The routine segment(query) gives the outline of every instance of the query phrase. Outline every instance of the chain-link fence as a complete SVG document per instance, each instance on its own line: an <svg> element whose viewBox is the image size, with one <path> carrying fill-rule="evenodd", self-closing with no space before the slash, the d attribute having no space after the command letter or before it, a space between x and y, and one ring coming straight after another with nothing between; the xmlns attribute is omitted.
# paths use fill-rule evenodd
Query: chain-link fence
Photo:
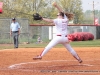
<svg viewBox="0 0 100 75"><path fill-rule="evenodd" d="M32 36L33 36L33 40L34 39L38 38L39 35L43 41L50 40L54 38L56 33L55 28L55 26L50 26L46 25L48 26L44 25L38 25L32 24L34 25L30 25L31 30L33 28L34 28ZM74 33L77 32L89 32L93 34L94 35L94 39L98 38L97 37L97 33L96 26L91 26L93 25L89 26L90 25L84 26L76 26L72 25L74 26L68 26L68 34Z"/></svg>
<svg viewBox="0 0 100 75"><path fill-rule="evenodd" d="M21 34L19 36L19 43L27 42L32 43L36 43L37 42L37 38L40 37L41 37L41 39L45 42L52 39L53 37L54 39L55 33L55 26L50 26L46 25L48 26L44 25L45 26L39 25L40 26L35 25L33 26L29 25L28 20L29 19L17 19L17 21L20 25L21 29L20 27L21 31ZM13 43L13 40L11 36L10 35L10 25L12 21L11 19L0 19L0 43ZM96 26L68 26L68 34L76 32L89 32L93 34L94 35L94 39L98 38L97 37L97 31Z"/></svg>
<svg viewBox="0 0 100 75"><path fill-rule="evenodd" d="M12 20L13 19L0 19L0 43L13 43L12 37L10 35L10 27ZM30 41L29 40L29 29L28 31L29 28L28 19L16 19L19 24L20 24L21 28L21 34L19 36L19 43L26 42Z"/></svg>

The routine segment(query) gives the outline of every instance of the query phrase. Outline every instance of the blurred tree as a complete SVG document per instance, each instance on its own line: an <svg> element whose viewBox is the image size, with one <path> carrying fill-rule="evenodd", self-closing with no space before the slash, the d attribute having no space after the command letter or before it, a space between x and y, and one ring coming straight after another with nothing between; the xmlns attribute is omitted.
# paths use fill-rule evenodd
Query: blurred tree
<svg viewBox="0 0 100 75"><path fill-rule="evenodd" d="M86 24L93 24L94 17L93 16L93 11L92 10L88 10L84 12L84 18L83 23ZM95 18L98 18L99 20L99 24L100 22L100 10L95 10Z"/></svg>
<svg viewBox="0 0 100 75"><path fill-rule="evenodd" d="M83 23L86 24L93 24L93 11L89 10L88 9L85 13L84 11L84 18Z"/></svg>
<svg viewBox="0 0 100 75"><path fill-rule="evenodd" d="M29 23L38 23L34 21L33 20L33 16L32 18L33 13L37 13L35 12L41 13L39 14L45 17L53 18L57 16L54 15L57 14L57 11L54 11L57 9L54 9L53 5L52 7L52 2L55 1L57 1L61 6L64 10L65 11L71 12L74 13L75 16L74 23L78 24L76 23L81 23L83 16L81 3L82 5L81 0L2 0L0 1L4 2L4 11L2 15L0 15L0 16L4 18L4 17L7 18L17 17L18 18L27 18L29 19ZM43 23L40 21L39 21L39 22Z"/></svg>
<svg viewBox="0 0 100 75"><path fill-rule="evenodd" d="M10 18L14 17L19 18L28 18L31 24L33 21L33 16L32 18L33 13L39 12L40 13L43 7L46 6L46 5L43 0L2 0L2 1L4 4L3 9L4 11L2 15L0 15L1 17L6 18Z"/></svg>
<svg viewBox="0 0 100 75"><path fill-rule="evenodd" d="M82 8L82 4L81 0L59 0L59 2L64 10L64 11L73 13L75 15L74 18L74 23L77 24L82 22L83 18L83 14L82 10L83 12Z"/></svg>

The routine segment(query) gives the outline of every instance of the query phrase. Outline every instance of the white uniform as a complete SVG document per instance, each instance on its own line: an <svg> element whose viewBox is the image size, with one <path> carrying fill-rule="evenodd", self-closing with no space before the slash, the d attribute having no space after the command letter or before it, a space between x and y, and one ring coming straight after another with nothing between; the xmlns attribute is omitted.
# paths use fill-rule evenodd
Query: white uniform
<svg viewBox="0 0 100 75"><path fill-rule="evenodd" d="M49 50L55 46L55 45L60 44L64 45L67 50L75 57L78 59L79 59L78 55L76 53L72 48L69 43L66 42L69 42L67 36L66 37L67 33L67 30L68 20L66 16L64 16L64 19L60 19L58 18L53 20L56 27L56 35L54 39L46 46L44 50L41 54L40 56L44 56Z"/></svg>

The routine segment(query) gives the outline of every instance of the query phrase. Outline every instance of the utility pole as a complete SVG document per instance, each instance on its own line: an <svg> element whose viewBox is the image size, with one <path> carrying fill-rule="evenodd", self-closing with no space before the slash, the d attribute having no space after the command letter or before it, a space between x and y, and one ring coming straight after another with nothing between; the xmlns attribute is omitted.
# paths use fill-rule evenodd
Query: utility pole
<svg viewBox="0 0 100 75"><path fill-rule="evenodd" d="M92 4L93 8L93 23L95 26L95 10L94 7L95 9L94 5L100 2L95 3L94 0Z"/></svg>
<svg viewBox="0 0 100 75"><path fill-rule="evenodd" d="M94 0L93 2L93 23L95 26L95 15L94 4Z"/></svg>

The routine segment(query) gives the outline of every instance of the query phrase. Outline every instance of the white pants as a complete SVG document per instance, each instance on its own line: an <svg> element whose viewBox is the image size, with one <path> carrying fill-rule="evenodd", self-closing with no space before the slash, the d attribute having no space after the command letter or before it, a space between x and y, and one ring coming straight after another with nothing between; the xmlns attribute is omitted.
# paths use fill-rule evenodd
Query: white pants
<svg viewBox="0 0 100 75"><path fill-rule="evenodd" d="M75 57L78 59L79 59L78 55L77 54L73 49L68 42L69 42L68 38L66 37L64 36L66 35L61 35L63 36L57 36L47 45L43 51L42 50L41 56L44 56L49 50L55 46L55 45L60 44L64 45L67 50Z"/></svg>

